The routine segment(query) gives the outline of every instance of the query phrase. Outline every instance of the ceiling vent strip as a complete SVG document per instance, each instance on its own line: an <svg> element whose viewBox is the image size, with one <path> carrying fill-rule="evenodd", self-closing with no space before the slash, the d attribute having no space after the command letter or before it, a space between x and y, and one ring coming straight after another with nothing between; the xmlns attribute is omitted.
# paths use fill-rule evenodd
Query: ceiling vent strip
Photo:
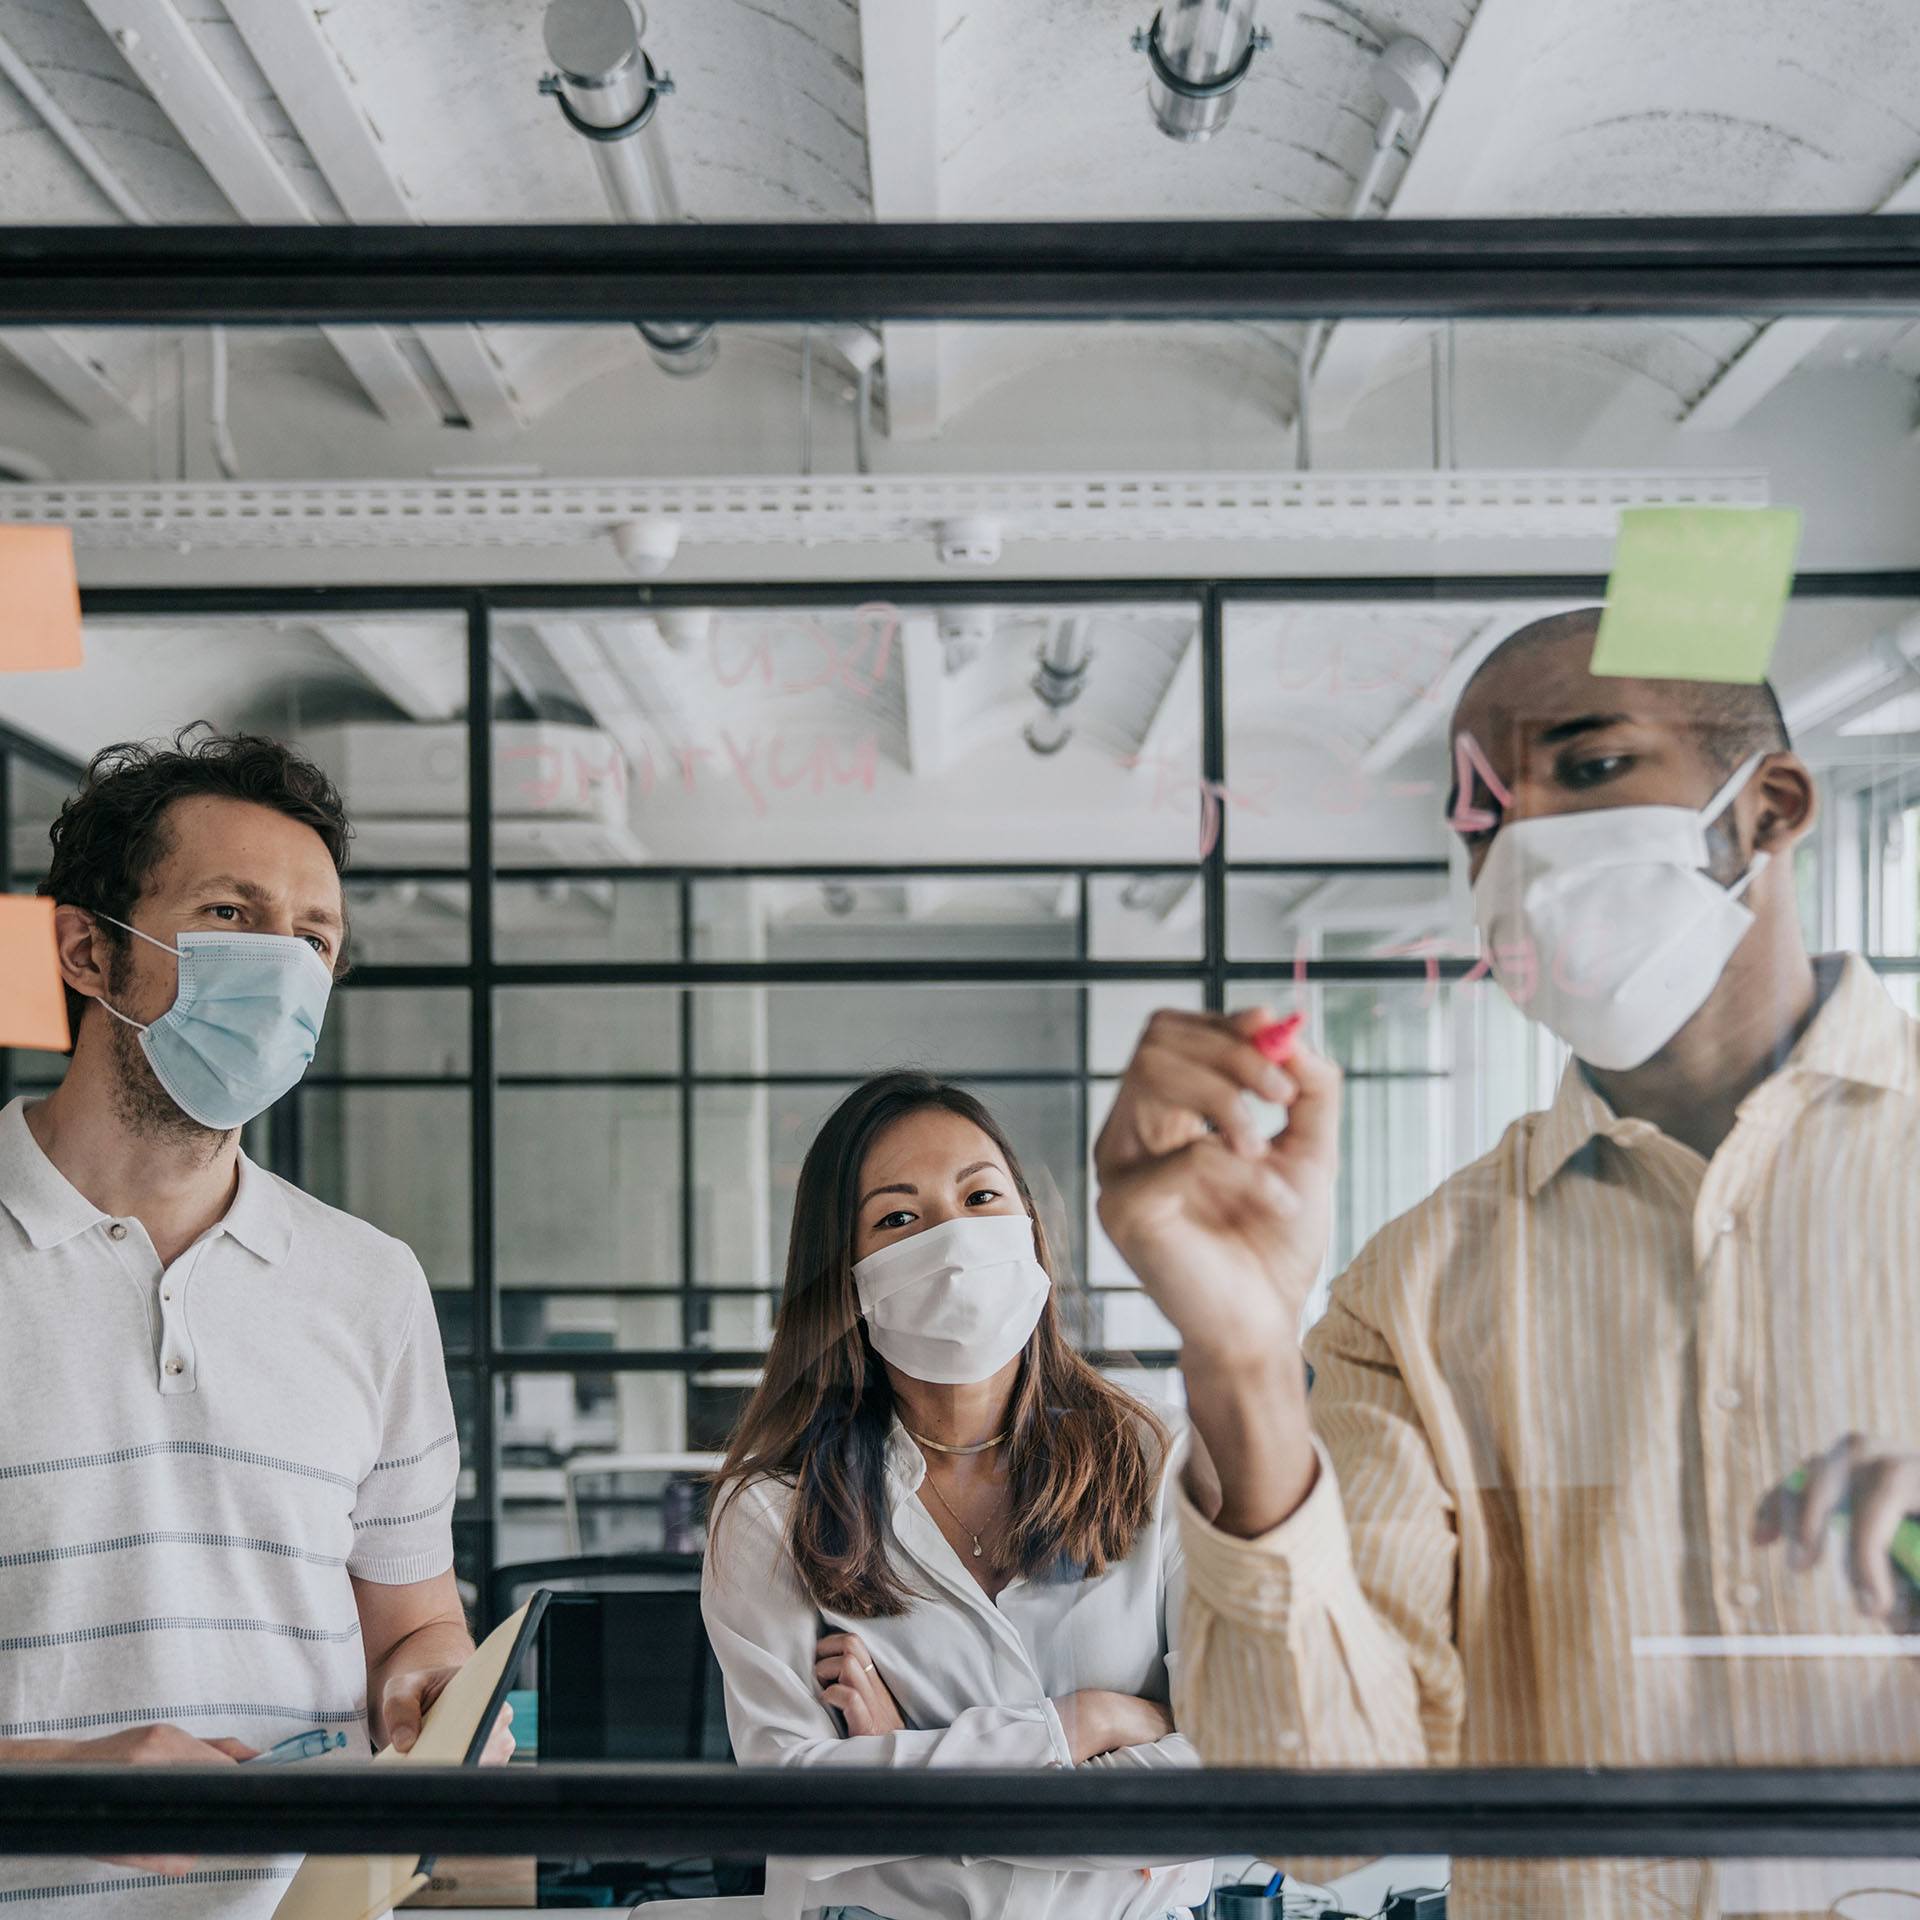
<svg viewBox="0 0 1920 1920"><path fill-rule="evenodd" d="M573 545L649 516L678 523L682 543L780 545L932 539L939 524L973 515L993 516L1008 541L1612 538L1624 508L1662 505L1756 507L1769 501L1764 471L1462 471L1293 473L1221 475L840 478L423 482L394 481L0 485L0 523L68 525L88 548L156 548L184 543L208 548L542 546Z"/></svg>

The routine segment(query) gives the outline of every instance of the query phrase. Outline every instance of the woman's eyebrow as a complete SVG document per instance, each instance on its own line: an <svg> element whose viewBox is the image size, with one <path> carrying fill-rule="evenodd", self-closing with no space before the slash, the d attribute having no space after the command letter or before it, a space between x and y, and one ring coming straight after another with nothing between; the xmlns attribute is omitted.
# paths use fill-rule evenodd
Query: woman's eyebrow
<svg viewBox="0 0 1920 1920"><path fill-rule="evenodd" d="M908 1183L894 1183L875 1187L863 1196L858 1204L861 1209L875 1197L882 1194L901 1194L918 1197L918 1188Z"/></svg>
<svg viewBox="0 0 1920 1920"><path fill-rule="evenodd" d="M1002 1171L996 1162L989 1159L976 1162L960 1170L955 1176L956 1184L964 1181L985 1169L991 1169L997 1172Z"/></svg>

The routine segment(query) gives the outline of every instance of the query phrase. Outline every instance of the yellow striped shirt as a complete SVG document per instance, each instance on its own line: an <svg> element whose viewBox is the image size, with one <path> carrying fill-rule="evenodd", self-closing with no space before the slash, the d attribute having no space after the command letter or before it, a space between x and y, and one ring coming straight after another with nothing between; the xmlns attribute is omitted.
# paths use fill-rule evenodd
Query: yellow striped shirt
<svg viewBox="0 0 1920 1920"><path fill-rule="evenodd" d="M1920 1452L1920 1024L1898 1012L1864 960L1819 962L1829 995L1784 1066L1752 1092L1710 1163L1645 1121L1618 1118L1572 1065L1550 1110L1517 1121L1494 1150L1378 1234L1341 1279L1307 1345L1321 1477L1301 1509L1265 1537L1238 1540L1184 1511L1189 1571L1179 1723L1211 1763L1256 1765L1912 1763L1920 1760L1920 1663L1857 1611L1837 1552L1806 1573L1751 1540L1756 1504L1792 1469L1855 1429ZM1455 1899L1473 1911L1710 1912L1715 1878L1681 1862L1662 1873L1643 1862L1573 1880L1545 1869L1459 1870Z"/></svg>

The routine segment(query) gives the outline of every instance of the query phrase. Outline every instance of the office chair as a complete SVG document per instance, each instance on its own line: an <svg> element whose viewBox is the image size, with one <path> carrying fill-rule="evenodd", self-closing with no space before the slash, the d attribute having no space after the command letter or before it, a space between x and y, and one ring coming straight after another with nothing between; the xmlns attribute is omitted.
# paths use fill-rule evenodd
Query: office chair
<svg viewBox="0 0 1920 1920"><path fill-rule="evenodd" d="M731 1761L722 1680L699 1610L699 1555L645 1553L521 1563L496 1569L489 1581L488 1602L498 1613L510 1612L524 1590L543 1585L553 1592L535 1647L537 1697L536 1748L540 1760ZM622 1904L663 1898L677 1902L676 1920L743 1920L759 1911L758 1897L731 1898L763 1883L759 1867L726 1862L542 1862L538 1871L542 1904L590 1904L598 1891Z"/></svg>

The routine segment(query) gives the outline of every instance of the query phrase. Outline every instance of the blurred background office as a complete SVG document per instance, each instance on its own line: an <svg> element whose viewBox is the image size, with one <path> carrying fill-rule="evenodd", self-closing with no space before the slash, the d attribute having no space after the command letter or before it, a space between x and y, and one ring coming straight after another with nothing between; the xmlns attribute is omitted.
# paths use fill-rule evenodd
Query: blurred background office
<svg viewBox="0 0 1920 1920"><path fill-rule="evenodd" d="M1552 1091L1563 1057L1474 971L1465 875L1444 821L1452 698L1489 646L1532 616L1595 599L1623 505L1799 505L1806 534L1774 674L1826 804L1798 871L1809 938L1869 953L1912 1008L1920 939L1920 464L1916 317L1281 325L417 328L15 331L0 338L0 519L72 524L91 601L78 673L0 677L0 839L13 891L40 878L48 824L92 751L201 720L286 737L334 773L356 820L352 961L312 1074L247 1136L258 1159L412 1244L432 1280L464 1434L459 1571L477 1597L491 1568L549 1557L698 1547L696 1476L728 1431L768 1336L798 1163L819 1120L858 1078L907 1063L959 1077L1007 1121L1078 1281L1074 1324L1105 1365L1147 1394L1178 1395L1170 1336L1094 1223L1088 1149L1144 1018L1155 1005L1301 1005L1350 1078L1333 1266ZM538 6L49 0L0 6L0 219L30 221L1060 218L1853 211L1900 205L1920 144L1906 95L1920 24L1894 4L1831 4L1811 37L1788 7L1589 8L1548 0L1309 0L1281 10L1213 140L1166 139L1123 16L1002 1L916 10L661 0L645 45L678 78L641 155L581 137L536 83L565 59ZM57 1056L0 1055L0 1092L49 1085Z"/></svg>

